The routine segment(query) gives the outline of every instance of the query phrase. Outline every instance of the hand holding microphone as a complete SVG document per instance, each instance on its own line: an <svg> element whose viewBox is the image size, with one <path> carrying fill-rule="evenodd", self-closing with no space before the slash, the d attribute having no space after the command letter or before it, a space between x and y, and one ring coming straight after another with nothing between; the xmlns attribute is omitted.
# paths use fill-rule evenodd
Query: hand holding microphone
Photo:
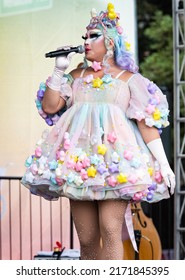
<svg viewBox="0 0 185 280"><path fill-rule="evenodd" d="M60 91L61 83L62 78L64 74L64 72L69 66L73 55L78 52L81 53L84 51L82 46L76 47L75 48L70 46L65 46L59 48L55 51L50 52L45 54L46 57L56 57L55 61L55 65L53 73L51 78L49 82L48 83L49 88L50 88L53 90Z"/></svg>

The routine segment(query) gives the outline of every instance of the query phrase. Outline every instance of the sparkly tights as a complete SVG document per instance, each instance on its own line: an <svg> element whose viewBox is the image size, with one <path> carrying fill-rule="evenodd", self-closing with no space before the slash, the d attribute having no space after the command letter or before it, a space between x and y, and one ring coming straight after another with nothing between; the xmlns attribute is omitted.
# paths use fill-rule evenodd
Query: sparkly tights
<svg viewBox="0 0 185 280"><path fill-rule="evenodd" d="M74 222L77 232L80 244L81 258L83 260L122 260L123 258L122 228L125 222L124 217L127 205L126 201L111 200L99 201L78 201L70 200L71 210Z"/></svg>

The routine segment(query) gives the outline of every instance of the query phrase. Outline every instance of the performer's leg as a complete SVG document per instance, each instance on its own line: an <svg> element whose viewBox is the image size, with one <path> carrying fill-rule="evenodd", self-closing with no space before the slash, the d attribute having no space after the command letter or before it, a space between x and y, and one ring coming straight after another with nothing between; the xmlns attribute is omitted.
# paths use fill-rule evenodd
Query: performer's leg
<svg viewBox="0 0 185 280"><path fill-rule="evenodd" d="M99 207L99 219L100 231L103 245L101 259L115 260L119 260L123 259L123 252L122 231L123 223L125 223L125 219L124 218L127 205L127 202L122 200L118 201L119 200L107 200L103 201L99 201L98 203Z"/></svg>
<svg viewBox="0 0 185 280"><path fill-rule="evenodd" d="M97 259L100 254L100 236L99 225L98 210L98 206L97 202L87 201L78 201L70 200L72 215L77 232L80 244L81 258L83 260L93 260Z"/></svg>

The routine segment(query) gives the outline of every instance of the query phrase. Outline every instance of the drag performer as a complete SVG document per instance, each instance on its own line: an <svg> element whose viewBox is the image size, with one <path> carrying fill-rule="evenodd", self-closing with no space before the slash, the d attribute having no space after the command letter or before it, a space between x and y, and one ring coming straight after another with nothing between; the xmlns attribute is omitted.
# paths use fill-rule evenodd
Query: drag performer
<svg viewBox="0 0 185 280"><path fill-rule="evenodd" d="M132 57L129 44L119 23L119 15L114 9L113 4L109 3L106 10L98 14L93 9L91 13L91 19L82 38L84 39L85 57L83 68L78 67L69 73L65 73L70 63L74 53L56 58L53 74L45 83L41 83L38 93L37 106L40 114L49 125L54 125L50 132L44 131L41 138L36 145L34 154L25 161L27 169L22 179L22 183L34 194L49 200L56 200L60 197L69 197L72 214L79 239L82 260L121 260L123 256L123 237L127 229L135 249L132 225L128 222L130 204L145 201L153 203L170 197L169 190L172 195L175 187L175 176L168 163L160 137L163 128L169 125L168 118L169 112L166 97L156 84L141 75Z"/></svg>

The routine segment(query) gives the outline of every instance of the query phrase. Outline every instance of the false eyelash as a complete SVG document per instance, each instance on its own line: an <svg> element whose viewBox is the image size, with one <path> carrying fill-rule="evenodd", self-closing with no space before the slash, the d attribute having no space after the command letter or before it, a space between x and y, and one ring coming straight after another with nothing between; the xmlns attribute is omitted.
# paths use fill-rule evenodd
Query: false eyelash
<svg viewBox="0 0 185 280"><path fill-rule="evenodd" d="M96 38L97 38L101 36L101 34L95 33L91 34L90 33L90 38L93 38L91 39Z"/></svg>
<svg viewBox="0 0 185 280"><path fill-rule="evenodd" d="M82 39L87 40L87 36L82 36Z"/></svg>
<svg viewBox="0 0 185 280"><path fill-rule="evenodd" d="M91 33L89 37L91 39L100 37L102 34L94 33L92 35ZM82 39L86 40L89 38L87 36L82 36Z"/></svg>

